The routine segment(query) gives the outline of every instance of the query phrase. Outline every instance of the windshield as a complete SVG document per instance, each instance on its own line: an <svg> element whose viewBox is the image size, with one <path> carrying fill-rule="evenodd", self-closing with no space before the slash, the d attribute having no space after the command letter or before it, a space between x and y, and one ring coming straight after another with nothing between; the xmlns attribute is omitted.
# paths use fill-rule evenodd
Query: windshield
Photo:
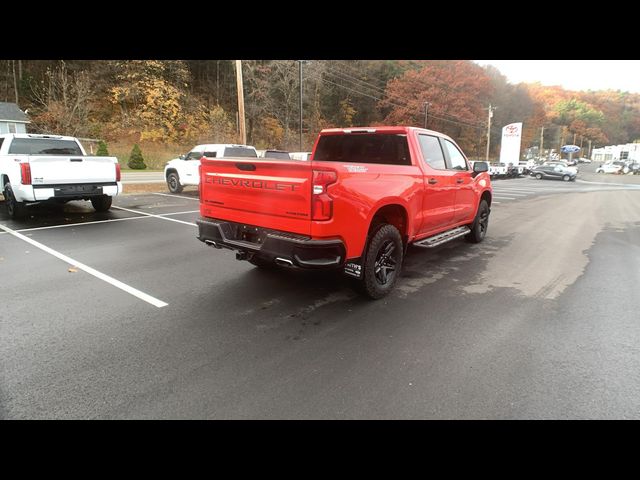
<svg viewBox="0 0 640 480"><path fill-rule="evenodd" d="M81 156L83 154L77 142L71 140L53 139L31 138L14 138L9 148L9 154L44 155L68 155Z"/></svg>

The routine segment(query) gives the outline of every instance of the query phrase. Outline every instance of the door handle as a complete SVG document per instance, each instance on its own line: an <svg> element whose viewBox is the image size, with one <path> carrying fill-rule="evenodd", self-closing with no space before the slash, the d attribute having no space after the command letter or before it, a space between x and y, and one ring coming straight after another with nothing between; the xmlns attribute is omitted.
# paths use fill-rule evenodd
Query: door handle
<svg viewBox="0 0 640 480"><path fill-rule="evenodd" d="M456 181L456 183L463 183L464 179L462 178L457 178Z"/></svg>
<svg viewBox="0 0 640 480"><path fill-rule="evenodd" d="M428 181L429 184L436 184L437 182L438 181L434 178L430 178Z"/></svg>

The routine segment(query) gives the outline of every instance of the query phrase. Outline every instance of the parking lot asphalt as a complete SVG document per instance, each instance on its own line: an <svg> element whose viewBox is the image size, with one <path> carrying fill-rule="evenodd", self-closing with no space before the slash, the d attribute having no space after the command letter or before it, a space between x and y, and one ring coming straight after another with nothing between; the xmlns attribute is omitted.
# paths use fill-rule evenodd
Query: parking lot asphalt
<svg viewBox="0 0 640 480"><path fill-rule="evenodd" d="M110 212L97 214L87 202L71 202L63 208L36 206L27 221L11 222L0 205L0 270L3 280L0 328L0 418L592 418L640 418L640 326L637 321L640 256L640 191L635 187L522 179L494 181L495 196L488 236L483 244L473 245L457 240L432 250L410 248L397 290L377 303L357 296L343 275L282 270L264 271L234 259L233 252L209 248L196 239L197 191L186 191L179 196L152 193L119 196Z"/></svg>

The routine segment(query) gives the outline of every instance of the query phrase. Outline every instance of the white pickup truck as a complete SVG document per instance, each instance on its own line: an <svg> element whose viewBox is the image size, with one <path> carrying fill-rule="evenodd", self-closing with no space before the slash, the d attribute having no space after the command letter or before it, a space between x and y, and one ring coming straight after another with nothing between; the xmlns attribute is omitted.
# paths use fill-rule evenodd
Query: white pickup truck
<svg viewBox="0 0 640 480"><path fill-rule="evenodd" d="M164 170L164 174L168 188L171 193L181 193L185 185L198 186L200 178L199 173L200 160L203 156L209 158L232 157L248 157L257 158L257 152L254 146L230 144L204 144L195 146L190 152L166 163Z"/></svg>
<svg viewBox="0 0 640 480"><path fill-rule="evenodd" d="M111 206L113 197L122 192L120 167L116 157L88 156L79 141L75 137L31 134L2 134L0 138L0 191L3 192L8 213L11 218L20 218L27 214L27 204L47 201L61 203L65 203L71 200L90 200L95 210L101 212L107 211Z"/></svg>

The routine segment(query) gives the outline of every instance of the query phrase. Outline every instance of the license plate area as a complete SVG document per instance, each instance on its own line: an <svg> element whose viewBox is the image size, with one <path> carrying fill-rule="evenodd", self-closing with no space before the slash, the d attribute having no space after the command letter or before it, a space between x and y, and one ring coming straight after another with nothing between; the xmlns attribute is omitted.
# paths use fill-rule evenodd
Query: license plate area
<svg viewBox="0 0 640 480"><path fill-rule="evenodd" d="M63 185L53 187L55 197L62 197L84 195L103 195L103 187L95 185Z"/></svg>

